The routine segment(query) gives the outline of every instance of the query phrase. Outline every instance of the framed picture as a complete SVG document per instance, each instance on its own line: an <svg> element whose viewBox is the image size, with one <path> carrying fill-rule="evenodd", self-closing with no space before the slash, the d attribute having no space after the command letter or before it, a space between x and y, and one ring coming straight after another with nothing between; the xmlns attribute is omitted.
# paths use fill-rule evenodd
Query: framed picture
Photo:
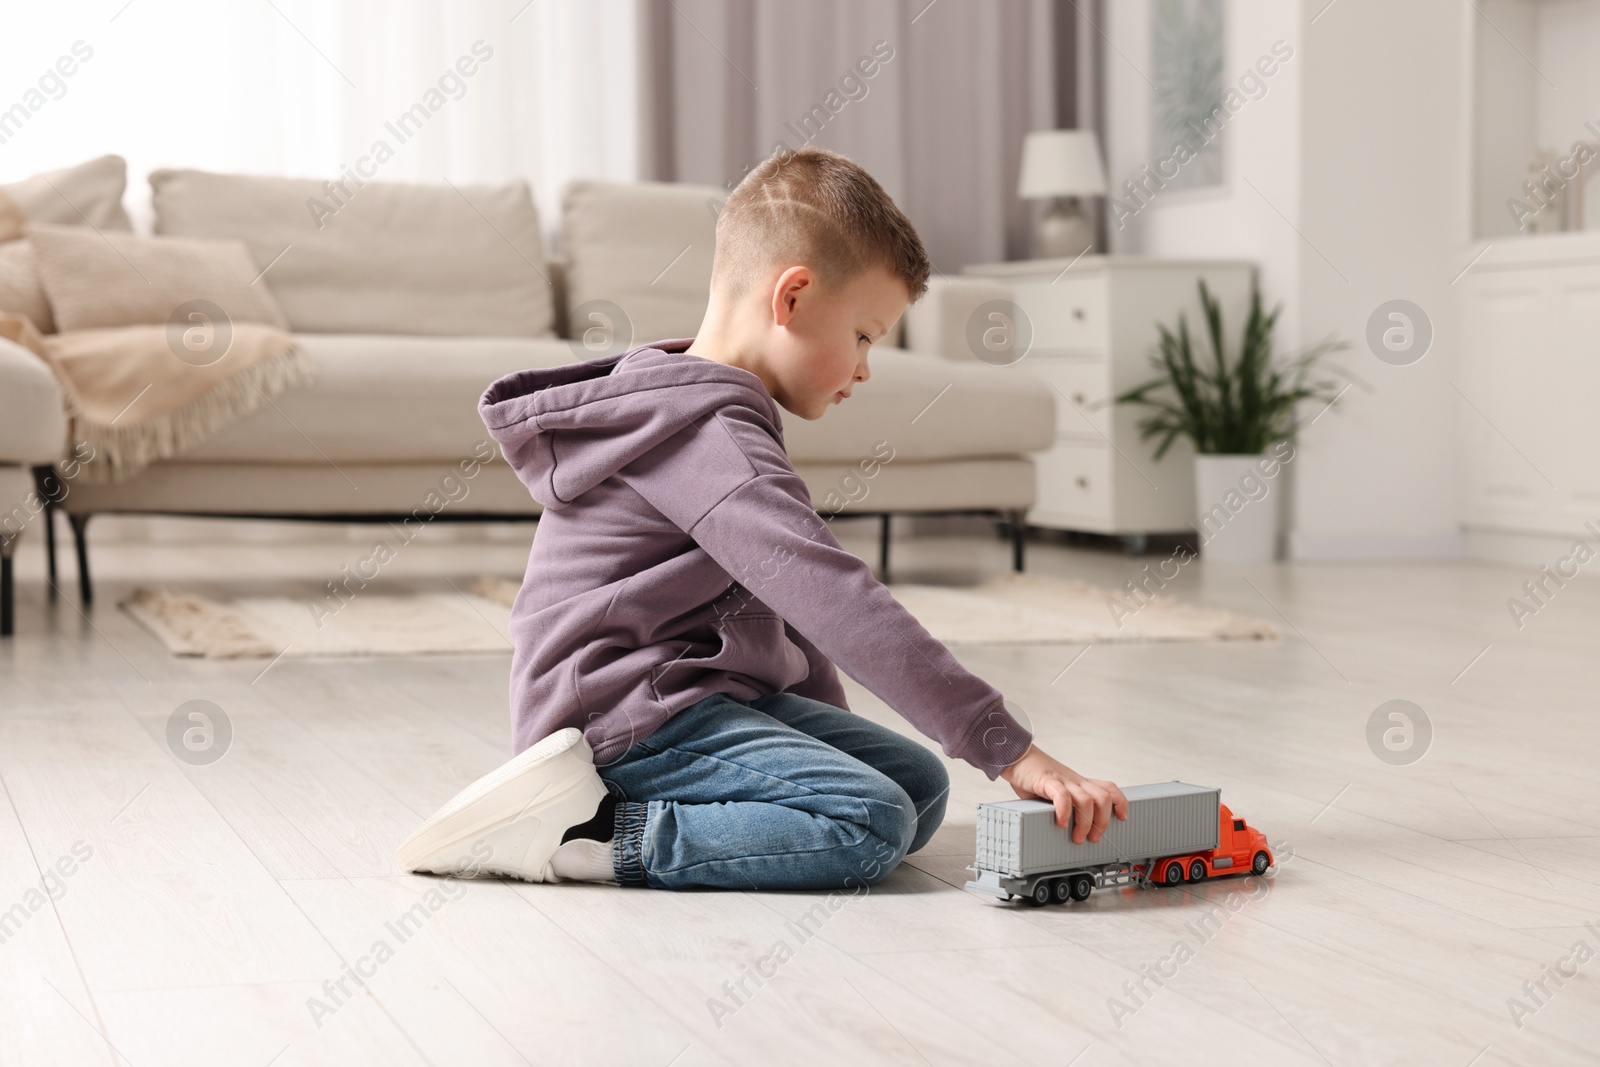
<svg viewBox="0 0 1600 1067"><path fill-rule="evenodd" d="M1223 187L1225 179L1224 167L1228 112L1223 108L1225 48L1223 0L1151 0L1150 45L1150 150L1152 159L1176 158L1180 163L1177 176L1166 183L1173 190L1199 190Z"/></svg>

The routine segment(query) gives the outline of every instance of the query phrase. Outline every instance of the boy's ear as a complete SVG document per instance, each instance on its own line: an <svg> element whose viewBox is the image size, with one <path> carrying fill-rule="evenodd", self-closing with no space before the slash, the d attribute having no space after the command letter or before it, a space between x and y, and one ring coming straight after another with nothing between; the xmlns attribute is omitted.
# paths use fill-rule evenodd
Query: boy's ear
<svg viewBox="0 0 1600 1067"><path fill-rule="evenodd" d="M793 318L800 300L807 298L816 291L816 277L812 269L802 263L787 268L780 273L773 287L771 308L774 324L785 327Z"/></svg>

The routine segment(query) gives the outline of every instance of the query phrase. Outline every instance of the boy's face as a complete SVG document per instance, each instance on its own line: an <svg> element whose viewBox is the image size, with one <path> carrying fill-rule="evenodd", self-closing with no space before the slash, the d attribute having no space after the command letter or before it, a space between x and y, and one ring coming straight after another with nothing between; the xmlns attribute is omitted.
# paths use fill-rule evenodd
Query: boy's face
<svg viewBox="0 0 1600 1067"><path fill-rule="evenodd" d="M823 293L816 274L805 265L787 267L778 275L771 292L772 329L770 343L763 346L764 379L775 400L785 409L807 420L818 420L830 406L847 398L857 382L869 378L868 348L888 334L908 306L909 290L887 267L874 265L844 284L837 293Z"/></svg>

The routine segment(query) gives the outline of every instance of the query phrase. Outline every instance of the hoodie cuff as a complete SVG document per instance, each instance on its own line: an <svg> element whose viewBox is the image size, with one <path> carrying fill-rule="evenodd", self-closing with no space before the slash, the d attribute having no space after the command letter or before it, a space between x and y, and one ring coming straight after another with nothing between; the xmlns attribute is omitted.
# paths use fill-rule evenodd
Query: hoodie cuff
<svg viewBox="0 0 1600 1067"><path fill-rule="evenodd" d="M1000 772L1023 755L1033 743L1033 734L1005 709L1003 700L998 700L986 708L977 718L952 756L962 759L983 771L991 781L996 780Z"/></svg>

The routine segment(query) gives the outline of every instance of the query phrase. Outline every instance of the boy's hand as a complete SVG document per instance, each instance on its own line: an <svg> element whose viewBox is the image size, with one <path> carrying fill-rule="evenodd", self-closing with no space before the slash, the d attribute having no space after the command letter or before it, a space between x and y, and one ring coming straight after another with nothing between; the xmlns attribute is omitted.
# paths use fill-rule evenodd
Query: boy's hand
<svg viewBox="0 0 1600 1067"><path fill-rule="evenodd" d="M1074 844L1100 840L1114 811L1120 820L1126 821L1128 802L1120 789L1112 781L1084 778L1032 744L1023 756L1000 772L999 776L1008 782L1020 798L1040 798L1049 800L1055 805L1057 826L1066 829L1075 811L1077 815L1072 833Z"/></svg>

